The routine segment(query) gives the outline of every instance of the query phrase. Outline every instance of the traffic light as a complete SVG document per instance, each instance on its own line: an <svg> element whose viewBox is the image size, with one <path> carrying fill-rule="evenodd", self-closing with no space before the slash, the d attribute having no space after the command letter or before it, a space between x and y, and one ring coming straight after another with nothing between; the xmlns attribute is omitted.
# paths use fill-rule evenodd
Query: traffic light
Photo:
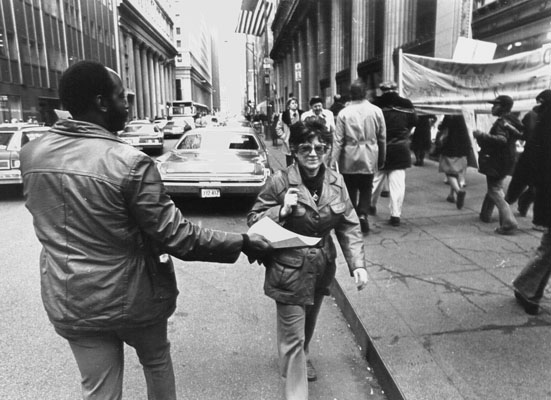
<svg viewBox="0 0 551 400"><path fill-rule="evenodd" d="M3 43L3 35L0 31L0 48L2 48L4 44Z"/></svg>

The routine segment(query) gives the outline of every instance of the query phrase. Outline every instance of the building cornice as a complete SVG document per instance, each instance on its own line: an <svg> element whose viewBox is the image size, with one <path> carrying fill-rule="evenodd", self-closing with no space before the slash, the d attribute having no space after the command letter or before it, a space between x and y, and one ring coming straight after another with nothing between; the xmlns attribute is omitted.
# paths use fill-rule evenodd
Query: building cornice
<svg viewBox="0 0 551 400"><path fill-rule="evenodd" d="M178 54L177 50L170 40L170 39L158 32L130 2L122 1L119 6L119 24L121 29L135 36L140 40L147 44L147 46L156 52L169 58L173 58Z"/></svg>
<svg viewBox="0 0 551 400"><path fill-rule="evenodd" d="M302 27L305 20L313 6L316 0L282 0L279 4L271 28L273 32L274 43L270 53L270 57L275 60L284 58L292 44L292 40L298 28Z"/></svg>
<svg viewBox="0 0 551 400"><path fill-rule="evenodd" d="M542 20L551 17L551 0L498 0L478 9L473 12L472 29L474 38L483 40L485 38L509 31L519 26Z"/></svg>

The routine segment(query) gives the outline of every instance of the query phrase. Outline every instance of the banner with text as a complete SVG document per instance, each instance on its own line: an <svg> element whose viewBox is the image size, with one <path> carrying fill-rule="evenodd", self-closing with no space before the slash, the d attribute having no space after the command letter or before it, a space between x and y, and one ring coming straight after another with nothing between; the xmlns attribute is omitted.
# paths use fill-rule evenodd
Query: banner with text
<svg viewBox="0 0 551 400"><path fill-rule="evenodd" d="M449 114L458 114L464 109L489 113L492 105L486 103L499 95L510 95L515 101L513 111L526 112L536 105L535 98L542 90L551 88L551 46L483 63L468 63L401 53L400 68L401 91L403 96L410 99L418 111L422 113Z"/></svg>

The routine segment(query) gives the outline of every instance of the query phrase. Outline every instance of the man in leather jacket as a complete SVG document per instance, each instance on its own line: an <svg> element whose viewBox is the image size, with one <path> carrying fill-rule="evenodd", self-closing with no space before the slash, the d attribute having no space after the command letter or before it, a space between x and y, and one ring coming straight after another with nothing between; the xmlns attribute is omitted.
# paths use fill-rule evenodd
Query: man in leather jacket
<svg viewBox="0 0 551 400"><path fill-rule="evenodd" d="M40 261L42 297L47 314L57 333L68 340L82 376L83 399L122 399L123 355L124 342L135 348L144 371L149 399L176 399L174 376L167 333L167 320L175 310L178 291L172 262L168 254L186 260L234 263L242 251L252 258L259 258L272 247L261 235L251 236L205 229L186 220L167 195L154 162L151 158L119 139L115 132L124 128L128 112L125 92L120 77L113 71L96 62L82 61L71 66L61 77L59 91L61 102L74 118L57 121L48 135L25 146L20 155L27 209L31 212L36 235L43 246Z"/></svg>
<svg viewBox="0 0 551 400"><path fill-rule="evenodd" d="M492 115L498 117L492 126L491 130L487 133L476 130L473 133L481 149L479 153L479 172L486 175L487 185L487 193L483 201L480 213L480 220L486 223L490 222L495 205L499 212L499 220L500 226L495 229L496 234L509 235L516 233L518 224L506 200L503 188L505 177L511 174L515 165L516 151L516 141L522 138L523 125L511 111L514 103L512 97L505 95L501 95L491 102L492 106Z"/></svg>

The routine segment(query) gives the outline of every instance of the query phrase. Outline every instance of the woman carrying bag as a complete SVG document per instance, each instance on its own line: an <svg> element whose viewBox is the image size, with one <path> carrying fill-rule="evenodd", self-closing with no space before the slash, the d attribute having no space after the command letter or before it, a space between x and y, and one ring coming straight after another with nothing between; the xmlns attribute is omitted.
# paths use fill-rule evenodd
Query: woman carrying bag
<svg viewBox="0 0 551 400"><path fill-rule="evenodd" d="M291 126L289 144L295 163L273 175L260 193L248 216L249 227L263 217L270 218L285 228L298 234L322 238L317 245L310 247L276 249L269 260L264 260L266 271L264 287L265 294L276 301L277 315L277 339L281 374L285 379L285 399L306 400L308 396L308 381L316 381L316 372L309 358L309 346L324 296L329 294L329 287L335 275L336 267L336 249L329 232L334 229L351 274L355 279L359 291L367 284L367 273L365 267L363 240L358 218L350 199L342 176L324 165L331 151L333 137L321 118L314 116Z"/></svg>

